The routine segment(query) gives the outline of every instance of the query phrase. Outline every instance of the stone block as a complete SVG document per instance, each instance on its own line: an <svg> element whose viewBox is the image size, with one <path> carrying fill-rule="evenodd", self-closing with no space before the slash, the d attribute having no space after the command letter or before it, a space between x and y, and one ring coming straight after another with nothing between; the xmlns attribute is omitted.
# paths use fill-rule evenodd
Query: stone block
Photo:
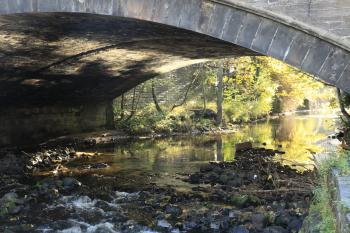
<svg viewBox="0 0 350 233"><path fill-rule="evenodd" d="M322 41L318 38L312 45L307 54L302 64L301 69L314 75L318 76L320 70L324 64L330 52L331 46L326 42Z"/></svg>
<svg viewBox="0 0 350 233"><path fill-rule="evenodd" d="M298 68L301 68L302 63L309 50L316 39L315 38L301 32L296 35L289 49L289 51L286 57L285 56L285 61L289 64Z"/></svg>
<svg viewBox="0 0 350 233"><path fill-rule="evenodd" d="M210 20L214 12L215 7L215 3L205 2L203 1L202 5L201 3L200 15L197 27L195 31L202 33L207 33L210 21Z"/></svg>
<svg viewBox="0 0 350 233"><path fill-rule="evenodd" d="M105 15L112 15L113 11L113 0L85 0L85 12L90 13L100 14ZM82 2L78 0L75 4L75 11L78 11L79 13L80 4L81 6L83 2Z"/></svg>
<svg viewBox="0 0 350 233"><path fill-rule="evenodd" d="M236 152L240 152L245 151L252 149L253 146L251 142L242 142L244 143L239 143L235 145L236 151Z"/></svg>
<svg viewBox="0 0 350 233"><path fill-rule="evenodd" d="M340 88L342 90L350 94L350 64L347 65L347 66L341 75L341 76L338 80L336 84L336 86Z"/></svg>
<svg viewBox="0 0 350 233"><path fill-rule="evenodd" d="M222 39L229 42L235 42L237 38L238 32L239 32L246 14L248 14L244 12L239 10L233 9L232 8L228 14L229 20L226 24L224 30L222 34Z"/></svg>
<svg viewBox="0 0 350 233"><path fill-rule="evenodd" d="M8 0L8 8L9 12L14 13L31 12L32 10L32 0L23 0L19 1L13 0Z"/></svg>
<svg viewBox="0 0 350 233"><path fill-rule="evenodd" d="M76 12L76 2L77 4L76 0L58 0L58 7L59 5L58 11L67 12Z"/></svg>
<svg viewBox="0 0 350 233"><path fill-rule="evenodd" d="M272 21L267 19L263 19L256 34L251 46L251 50L252 49L263 54L266 54L274 37L275 34L278 27L278 24Z"/></svg>
<svg viewBox="0 0 350 233"><path fill-rule="evenodd" d="M8 2L3 0L0 0L0 14L7 14L9 11L8 6Z"/></svg>
<svg viewBox="0 0 350 233"><path fill-rule="evenodd" d="M322 79L327 81L328 83L335 84L336 82L340 77L349 61L350 61L350 57L349 53L342 49L338 48L333 48L330 55L327 57L326 61L319 74L319 75Z"/></svg>
<svg viewBox="0 0 350 233"><path fill-rule="evenodd" d="M179 14L180 19L179 23L179 27L186 29L193 30L195 30L198 26L200 15L200 11L202 3L202 1L200 0L190 0L192 1L187 1L183 3L183 8L180 15Z"/></svg>
<svg viewBox="0 0 350 233"><path fill-rule="evenodd" d="M289 51L291 44L293 40L296 35L297 31L289 27L280 24L275 35L268 51L267 55L274 57L278 59L283 60L285 59L286 55Z"/></svg>
<svg viewBox="0 0 350 233"><path fill-rule="evenodd" d="M220 38L224 27L227 22L229 18L229 7L221 5L216 5L211 17L210 22L208 28L207 34L214 37L219 38Z"/></svg>
<svg viewBox="0 0 350 233"><path fill-rule="evenodd" d="M252 14L248 14L244 16L243 23L238 35L236 42L237 44L247 48L250 48L254 38L255 38L255 36L259 27L262 18Z"/></svg>
<svg viewBox="0 0 350 233"><path fill-rule="evenodd" d="M183 3L187 0L179 0L175 1L171 0L168 0L167 16L163 22L165 24L174 26L178 26L180 22L180 18L179 15L181 15L182 10L184 6L184 4Z"/></svg>
<svg viewBox="0 0 350 233"><path fill-rule="evenodd" d="M57 11L59 5L59 1L57 0L37 0L37 11L42 12L53 12Z"/></svg>
<svg viewBox="0 0 350 233"><path fill-rule="evenodd" d="M113 16L127 17L141 19L148 20L152 20L152 17L155 10L154 11L155 6L159 0L113 0L112 3L111 9L112 13Z"/></svg>

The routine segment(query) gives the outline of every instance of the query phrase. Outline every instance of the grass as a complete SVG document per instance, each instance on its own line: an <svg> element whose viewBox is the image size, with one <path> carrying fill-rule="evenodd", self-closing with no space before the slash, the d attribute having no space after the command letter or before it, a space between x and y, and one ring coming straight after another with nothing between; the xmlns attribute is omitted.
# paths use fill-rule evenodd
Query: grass
<svg viewBox="0 0 350 233"><path fill-rule="evenodd" d="M332 200L331 195L332 190L329 189L328 180L328 176L331 168L335 168L339 169L341 175L346 175L350 174L350 168L348 162L350 156L350 152L344 152L337 155L336 154L330 158L322 162L319 167L319 185L314 190L314 199L312 204L310 207L308 219L310 221L312 217L317 216L320 220L318 224L311 226L311 231L317 231L321 233L336 233L336 218L332 210L334 205L340 203L336 203Z"/></svg>

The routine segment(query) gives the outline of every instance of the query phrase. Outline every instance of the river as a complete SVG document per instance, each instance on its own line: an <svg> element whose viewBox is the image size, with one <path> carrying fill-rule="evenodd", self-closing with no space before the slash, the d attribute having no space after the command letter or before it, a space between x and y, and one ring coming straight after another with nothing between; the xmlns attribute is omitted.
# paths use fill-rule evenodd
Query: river
<svg viewBox="0 0 350 233"><path fill-rule="evenodd" d="M253 224L251 232L263 232L263 227L279 227L274 225L276 220L261 220L263 225L259 227L259 213L278 212L281 204L290 213L304 205L305 197L288 207L287 198L284 202L274 201L270 210L268 205L258 211L249 205L241 207L244 211L222 203L218 204L211 193L210 201L200 201L204 197L192 192L209 189L218 185L197 185L185 178L199 171L202 166L211 162L236 161L235 144L250 141L256 147L276 150L281 152L274 155L273 160L289 166L301 172L313 169L314 163L313 156L325 149L318 141L323 140L336 131L337 116L333 114L323 114L316 112L303 112L266 121L242 126L232 133L216 135L178 136L177 137L139 140L126 140L116 144L97 147L84 151L98 153L98 155L76 159L65 164L61 174L38 172L30 184L38 190L34 192L35 201L18 222L32 225L33 232L59 232L66 233L95 232L210 232L245 232ZM299 229L307 210L305 212L291 215L286 222L294 222ZM234 217L242 228L228 228ZM287 223L285 230L270 232L294 232ZM180 217L190 213L193 219ZM201 230L193 226L201 225ZM183 202L184 197L191 201Z"/></svg>

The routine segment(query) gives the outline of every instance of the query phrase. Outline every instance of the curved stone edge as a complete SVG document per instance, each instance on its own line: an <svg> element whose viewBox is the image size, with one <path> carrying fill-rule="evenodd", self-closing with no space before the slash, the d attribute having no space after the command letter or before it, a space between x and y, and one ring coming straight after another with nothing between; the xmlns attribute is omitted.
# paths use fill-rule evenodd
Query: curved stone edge
<svg viewBox="0 0 350 233"><path fill-rule="evenodd" d="M327 33L315 30L289 17L283 17L271 12L250 7L232 0L109 0L23 0L19 1L7 0L0 0L0 15L5 14L39 12L66 12L89 13L139 19L167 25L189 30L214 37L278 59L320 78L323 82L340 88L350 94L350 50L338 43L335 38L329 37Z"/></svg>
<svg viewBox="0 0 350 233"><path fill-rule="evenodd" d="M342 37L335 34L324 29L318 28L309 24L304 23L292 17L284 15L268 10L262 8L258 8L239 1L233 0L208 0L210 1L226 5L252 13L258 15L262 17L267 18L294 28L299 30L335 45L339 46L339 47L344 49L350 51L350 43Z"/></svg>

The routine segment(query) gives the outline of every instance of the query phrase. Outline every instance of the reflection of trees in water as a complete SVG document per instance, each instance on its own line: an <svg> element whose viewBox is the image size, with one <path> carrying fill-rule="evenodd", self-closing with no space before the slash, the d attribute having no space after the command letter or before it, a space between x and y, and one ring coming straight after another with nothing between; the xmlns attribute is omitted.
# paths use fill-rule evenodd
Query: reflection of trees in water
<svg viewBox="0 0 350 233"><path fill-rule="evenodd" d="M240 142L251 141L258 143L267 143L267 147L276 149L278 145L282 145L281 150L287 151L283 157L301 162L308 161L309 153L307 149L319 152L319 148L312 143L325 137L324 132L332 129L331 120L319 117L301 118L291 116L272 121L256 124L246 125L239 129L237 133L219 136L196 136L139 141L117 146L114 153L113 160L124 168L133 169L141 169L149 171L162 172L175 172L182 168L187 169L198 161L210 161L215 160L219 161L226 160L233 160L235 156L235 145Z"/></svg>
<svg viewBox="0 0 350 233"><path fill-rule="evenodd" d="M284 141L292 140L294 136L295 135L293 135L297 128L295 118L291 117L285 117L280 120L280 124L278 124L278 126L275 132L274 139L281 142Z"/></svg>
<svg viewBox="0 0 350 233"><path fill-rule="evenodd" d="M222 161L224 160L223 153L223 141L221 136L217 137L216 138L216 146L215 161Z"/></svg>
<svg viewBox="0 0 350 233"><path fill-rule="evenodd" d="M277 130L277 139L276 143L279 143L283 145L283 148L286 152L285 158L302 162L310 161L310 154L309 150L315 151L319 151L321 149L313 143L327 136L320 132L320 129L323 125L323 121L319 118L305 118L301 119L290 117L283 119Z"/></svg>

